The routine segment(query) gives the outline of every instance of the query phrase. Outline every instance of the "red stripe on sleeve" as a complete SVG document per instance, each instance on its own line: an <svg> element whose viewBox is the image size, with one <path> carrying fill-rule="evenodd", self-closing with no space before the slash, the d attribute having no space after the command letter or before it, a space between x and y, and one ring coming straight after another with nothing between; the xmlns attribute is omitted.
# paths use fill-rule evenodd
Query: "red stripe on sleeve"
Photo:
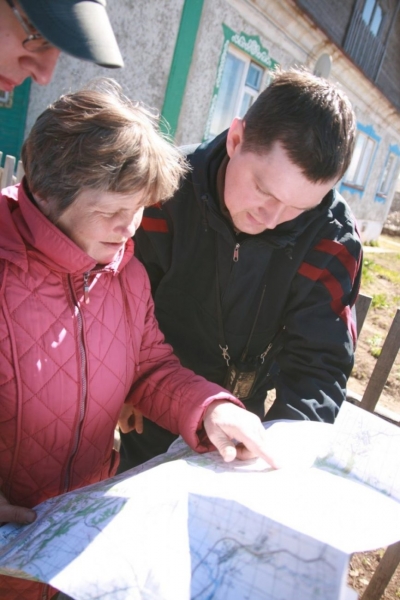
<svg viewBox="0 0 400 600"><path fill-rule="evenodd" d="M336 256L349 273L350 277L353 282L358 271L358 263L343 244L327 239L322 239L315 247L315 249L332 255Z"/></svg>
<svg viewBox="0 0 400 600"><path fill-rule="evenodd" d="M145 231L151 232L155 232L168 233L168 227L167 223L165 219L160 219L152 218L144 216L141 221L141 225Z"/></svg>
<svg viewBox="0 0 400 600"><path fill-rule="evenodd" d="M320 269L304 262L300 266L298 273L314 281L319 280L326 288L330 294L332 299L331 306L333 312L339 316L343 320L350 332L354 343L356 342L356 326L352 316L350 307L344 306L341 300L343 293L342 287L337 279L333 277L329 271L325 269Z"/></svg>

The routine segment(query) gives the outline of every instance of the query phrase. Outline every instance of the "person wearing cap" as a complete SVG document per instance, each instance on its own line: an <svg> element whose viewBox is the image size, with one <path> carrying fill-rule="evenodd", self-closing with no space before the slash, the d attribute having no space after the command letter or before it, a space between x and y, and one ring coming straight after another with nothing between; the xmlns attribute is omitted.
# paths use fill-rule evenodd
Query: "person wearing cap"
<svg viewBox="0 0 400 600"><path fill-rule="evenodd" d="M29 76L41 86L50 83L60 52L63 51L77 58L93 62L101 66L112 68L123 67L123 61L106 10L106 0L0 0L0 89L7 92L11 91Z"/></svg>

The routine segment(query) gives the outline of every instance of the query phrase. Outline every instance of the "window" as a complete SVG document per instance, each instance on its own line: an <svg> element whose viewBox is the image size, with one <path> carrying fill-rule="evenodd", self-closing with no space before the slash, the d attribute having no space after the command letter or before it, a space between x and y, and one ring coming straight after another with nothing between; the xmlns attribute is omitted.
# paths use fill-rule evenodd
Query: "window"
<svg viewBox="0 0 400 600"><path fill-rule="evenodd" d="M371 137L359 130L357 137L353 157L350 165L344 176L343 181L345 184L364 189L367 181L375 149L376 149L376 141Z"/></svg>
<svg viewBox="0 0 400 600"><path fill-rule="evenodd" d="M11 92L8 92L0 90L0 108L3 107L10 107L12 104L12 94L9 93Z"/></svg>
<svg viewBox="0 0 400 600"><path fill-rule="evenodd" d="M377 36L382 22L383 16L383 12L381 7L379 3L375 0L366 0L362 14L362 18L365 23L369 28L371 32L374 36Z"/></svg>
<svg viewBox="0 0 400 600"><path fill-rule="evenodd" d="M256 63L249 56L230 45L226 54L225 62L214 110L212 116L209 132L209 137L214 137L229 127L232 121L236 117L243 117L259 94L262 88L267 70Z"/></svg>
<svg viewBox="0 0 400 600"><path fill-rule="evenodd" d="M392 152L390 152L384 168L382 178L376 195L383 196L387 196L390 192L394 183L395 178L397 174L400 160L399 156Z"/></svg>

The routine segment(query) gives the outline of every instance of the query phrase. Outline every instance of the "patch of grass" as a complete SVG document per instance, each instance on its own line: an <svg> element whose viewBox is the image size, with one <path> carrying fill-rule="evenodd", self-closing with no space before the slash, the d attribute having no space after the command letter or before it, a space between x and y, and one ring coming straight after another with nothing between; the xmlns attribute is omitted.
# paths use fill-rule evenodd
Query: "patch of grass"
<svg viewBox="0 0 400 600"><path fill-rule="evenodd" d="M374 247L379 247L379 241L377 240L372 240L368 242L365 242L364 244L365 246Z"/></svg>
<svg viewBox="0 0 400 600"><path fill-rule="evenodd" d="M377 276L393 283L400 283L400 273L391 269L388 268L382 265L376 264L372 267L372 269L377 275Z"/></svg>
<svg viewBox="0 0 400 600"><path fill-rule="evenodd" d="M374 261L368 258L364 258L363 262L362 271L362 280L363 284L370 283L374 280L373 266L375 265Z"/></svg>
<svg viewBox="0 0 400 600"><path fill-rule="evenodd" d="M396 258L392 255L389 261L386 254L386 256L376 256L374 260L368 257L364 257L362 271L362 280L364 284L373 282L377 278L382 278L394 284L400 283L400 274L398 270L390 268L392 265L396 265ZM399 255L397 260L400 259L400 255Z"/></svg>
<svg viewBox="0 0 400 600"><path fill-rule="evenodd" d="M368 342L370 346L369 351L373 357L377 358L380 356L382 349L383 339L380 335L375 335L368 339Z"/></svg>
<svg viewBox="0 0 400 600"><path fill-rule="evenodd" d="M372 296L372 300L371 304L372 308L376 308L380 309L387 308L388 306L388 302L387 297L385 293L381 293L379 294L375 294Z"/></svg>

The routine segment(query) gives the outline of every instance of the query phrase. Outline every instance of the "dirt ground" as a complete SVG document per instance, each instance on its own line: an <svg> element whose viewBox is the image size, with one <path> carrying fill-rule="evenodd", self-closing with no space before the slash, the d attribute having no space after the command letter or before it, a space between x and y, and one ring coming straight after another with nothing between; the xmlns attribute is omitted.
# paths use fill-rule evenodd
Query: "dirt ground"
<svg viewBox="0 0 400 600"><path fill-rule="evenodd" d="M400 305L400 237L380 236L377 247L369 246L364 247L364 268L361 293L372 296L373 300L358 341L355 364L348 386L353 391L362 395L376 363L376 356L383 343L397 309ZM378 404L400 415L400 353L394 364Z"/></svg>
<svg viewBox="0 0 400 600"><path fill-rule="evenodd" d="M358 342L355 365L348 386L350 390L362 395L376 362L376 356L379 352L391 323L396 310L400 305L400 237L381 236L376 247L365 246L364 275L361 287L362 293L373 296L373 302L366 319ZM354 554L351 561L348 578L348 584L358 592L360 599L371 578L383 554L384 548L365 553ZM378 405L387 409L400 416L400 353L399 353L390 374ZM400 600L400 567L399 565L381 599L388 600Z"/></svg>

